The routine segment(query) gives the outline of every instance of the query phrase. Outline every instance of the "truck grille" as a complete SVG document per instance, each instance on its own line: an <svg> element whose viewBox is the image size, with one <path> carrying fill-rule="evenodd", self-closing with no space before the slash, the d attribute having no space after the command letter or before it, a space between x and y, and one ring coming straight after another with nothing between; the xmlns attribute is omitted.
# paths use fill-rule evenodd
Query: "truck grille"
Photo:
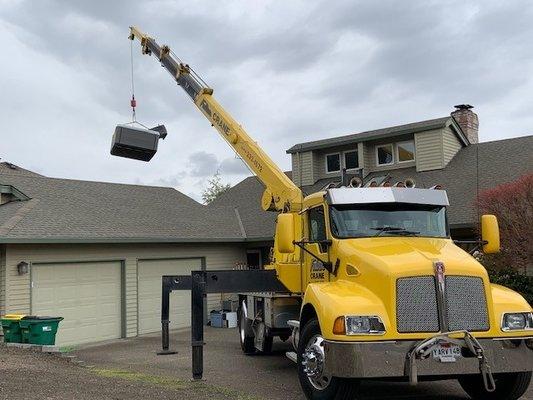
<svg viewBox="0 0 533 400"><path fill-rule="evenodd" d="M436 332L440 331L435 278L432 276L422 276L418 277L401 278L397 280L397 329L399 333L422 332ZM446 276L446 310L449 330L485 331L489 329L487 306L483 282L481 278L461 276Z"/></svg>

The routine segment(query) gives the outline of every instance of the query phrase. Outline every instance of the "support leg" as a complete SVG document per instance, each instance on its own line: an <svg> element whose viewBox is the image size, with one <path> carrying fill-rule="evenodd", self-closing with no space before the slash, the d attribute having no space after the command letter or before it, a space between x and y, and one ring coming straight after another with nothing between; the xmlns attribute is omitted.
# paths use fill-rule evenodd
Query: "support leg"
<svg viewBox="0 0 533 400"><path fill-rule="evenodd" d="M164 355L177 354L177 351L170 351L169 348L169 301L171 290L170 286L170 282L166 279L162 279L162 302L161 313L162 335L162 350L159 352L157 352L157 355Z"/></svg>
<svg viewBox="0 0 533 400"><path fill-rule="evenodd" d="M204 318L203 314L204 310L203 306L205 294L205 284L204 273L200 271L194 271L192 277L191 300L192 307L191 324L192 366L192 376L193 380L201 380L203 376L203 353L204 339L203 322Z"/></svg>

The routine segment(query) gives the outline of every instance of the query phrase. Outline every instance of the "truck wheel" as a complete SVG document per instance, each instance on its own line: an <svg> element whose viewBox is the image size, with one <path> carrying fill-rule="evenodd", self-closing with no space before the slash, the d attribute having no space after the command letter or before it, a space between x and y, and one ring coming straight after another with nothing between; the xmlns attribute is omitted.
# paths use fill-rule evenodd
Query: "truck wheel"
<svg viewBox="0 0 533 400"><path fill-rule="evenodd" d="M329 400L333 399L338 400L352 400L356 398L356 394L359 386L359 381L352 379L345 379L323 375L324 357L324 340L321 334L319 323L317 319L312 319L306 323L301 332L297 357L298 373L300 384L304 393L309 400Z"/></svg>
<svg viewBox="0 0 533 400"><path fill-rule="evenodd" d="M251 326L251 321L247 317L247 310L246 301L245 299L240 302L238 313L238 322L239 338L242 351L246 354L255 354L254 337L253 330Z"/></svg>
<svg viewBox="0 0 533 400"><path fill-rule="evenodd" d="M496 388L495 392L486 392L481 375L466 376L458 378L459 383L465 392L474 400L517 400L527 391L532 377L532 372L520 372L516 373L495 374L494 377Z"/></svg>

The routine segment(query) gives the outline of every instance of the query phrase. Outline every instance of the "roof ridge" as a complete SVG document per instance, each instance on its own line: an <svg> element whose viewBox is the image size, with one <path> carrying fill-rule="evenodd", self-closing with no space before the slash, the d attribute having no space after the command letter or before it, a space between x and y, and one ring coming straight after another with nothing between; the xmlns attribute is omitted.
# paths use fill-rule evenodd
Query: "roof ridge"
<svg viewBox="0 0 533 400"><path fill-rule="evenodd" d="M490 144L498 142L515 140L522 139L533 138L533 134L526 134L526 135L514 137L507 138L503 138L487 141L475 143L471 144L471 145L475 146L480 145Z"/></svg>
<svg viewBox="0 0 533 400"><path fill-rule="evenodd" d="M13 216L7 220L4 224L0 225L0 235L6 235L22 220L23 220L26 215L39 203L40 199L31 199L15 212Z"/></svg>
<svg viewBox="0 0 533 400"><path fill-rule="evenodd" d="M170 189L190 198L190 197L173 187L169 186L163 186L149 185L129 183L122 183L101 181L89 180L78 179L70 178L62 178L52 177L41 175L29 175L15 174L5 173L0 170L0 179L4 175L16 176L20 178L39 179L62 181L76 182L85 183L95 183L108 185L127 186L139 187L148 188L153 188Z"/></svg>
<svg viewBox="0 0 533 400"><path fill-rule="evenodd" d="M400 128L408 129L415 126L431 123L445 122L453 117L449 115L447 116L402 124L388 126L381 128L362 131L321 139L305 142L298 143L289 148L286 152L288 153L293 152L298 150L302 147L310 147L319 145L324 144L328 144L328 141L333 140L341 140L359 136L360 135L367 135L375 133L379 133L388 130L392 130ZM336 145L333 142L332 145Z"/></svg>

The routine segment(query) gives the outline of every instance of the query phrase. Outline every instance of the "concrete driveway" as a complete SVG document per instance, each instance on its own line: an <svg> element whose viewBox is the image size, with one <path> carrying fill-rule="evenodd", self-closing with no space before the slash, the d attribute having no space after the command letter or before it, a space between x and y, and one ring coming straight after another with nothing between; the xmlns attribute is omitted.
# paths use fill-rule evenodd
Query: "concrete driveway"
<svg viewBox="0 0 533 400"><path fill-rule="evenodd" d="M227 329L205 328L204 377L209 385L216 385L239 394L243 398L257 399L288 400L304 399L299 386L295 365L283 355L288 348L287 344L275 341L274 354L266 356L245 356L241 351L238 340L238 335L236 329ZM191 378L190 332L180 332L171 335L171 348L179 350L179 355L156 356L156 351L160 350L160 335L151 335L78 349L74 354L89 365L136 372L185 380ZM408 384L376 382L364 383L361 388L362 399L429 399L450 400L469 399L455 381L443 381L441 382L422 383L412 388ZM533 400L533 385L522 399Z"/></svg>

